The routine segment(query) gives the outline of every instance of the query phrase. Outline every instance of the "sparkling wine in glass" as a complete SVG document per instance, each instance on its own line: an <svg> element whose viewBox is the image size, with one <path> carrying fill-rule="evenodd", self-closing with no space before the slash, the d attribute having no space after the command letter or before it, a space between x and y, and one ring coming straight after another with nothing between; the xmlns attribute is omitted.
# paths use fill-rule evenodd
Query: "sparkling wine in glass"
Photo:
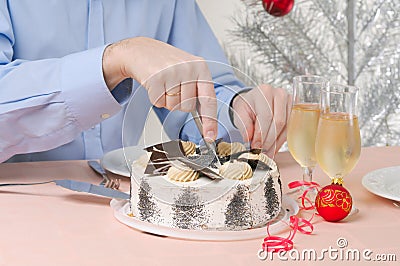
<svg viewBox="0 0 400 266"><path fill-rule="evenodd" d="M356 109L357 105L358 88L353 86L337 84L330 84L327 89L321 89L321 112L316 140L316 156L318 163L323 171L336 183L341 184L342 178L348 174L355 166L359 158L361 149L361 143L359 126L357 113Z"/></svg>
<svg viewBox="0 0 400 266"><path fill-rule="evenodd" d="M287 139L288 148L291 154L296 161L303 169L303 181L311 182L313 171L317 163L315 153L315 141L320 113L320 91L326 87L328 82L325 78L313 75L305 75L303 76L296 76L293 81L293 95L292 108L288 124Z"/></svg>

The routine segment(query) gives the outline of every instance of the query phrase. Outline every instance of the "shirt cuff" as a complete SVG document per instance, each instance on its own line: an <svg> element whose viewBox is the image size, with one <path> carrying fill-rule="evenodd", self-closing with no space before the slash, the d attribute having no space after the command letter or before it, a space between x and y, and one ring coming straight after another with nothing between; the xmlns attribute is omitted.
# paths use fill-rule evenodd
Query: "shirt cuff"
<svg viewBox="0 0 400 266"><path fill-rule="evenodd" d="M102 69L102 59L104 50L106 46L101 47L69 55L62 58L61 71L61 88L63 92L67 106L82 130L85 130L96 124L97 124L115 114L121 110L121 106L111 93L108 88L105 82Z"/></svg>
<svg viewBox="0 0 400 266"><path fill-rule="evenodd" d="M132 93L133 85L133 81L131 78L127 78L120 83L112 90L111 94L120 105L123 105L128 102Z"/></svg>

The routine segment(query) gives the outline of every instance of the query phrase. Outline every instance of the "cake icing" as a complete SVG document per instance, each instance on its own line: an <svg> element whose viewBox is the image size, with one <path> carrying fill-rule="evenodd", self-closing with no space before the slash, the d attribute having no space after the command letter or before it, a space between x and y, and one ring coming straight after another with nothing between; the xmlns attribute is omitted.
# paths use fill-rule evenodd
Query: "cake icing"
<svg viewBox="0 0 400 266"><path fill-rule="evenodd" d="M227 162L222 165L219 169L219 171L220 175L224 177L224 178L236 180L245 180L250 178L254 175L253 174L251 167L248 163L239 161L234 161L236 162Z"/></svg>
<svg viewBox="0 0 400 266"><path fill-rule="evenodd" d="M184 154L187 156L188 156L192 155L196 153L196 147L195 143L188 141L182 141L182 145Z"/></svg>
<svg viewBox="0 0 400 266"><path fill-rule="evenodd" d="M170 180L181 182L188 182L197 180L199 177L199 172L195 171L181 163L175 162L169 169L167 173L167 177L168 176Z"/></svg>

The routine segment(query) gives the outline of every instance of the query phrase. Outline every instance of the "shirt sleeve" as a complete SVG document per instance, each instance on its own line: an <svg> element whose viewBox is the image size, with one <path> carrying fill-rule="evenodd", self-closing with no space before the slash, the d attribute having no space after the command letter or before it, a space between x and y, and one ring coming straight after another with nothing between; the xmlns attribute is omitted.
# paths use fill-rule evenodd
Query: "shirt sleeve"
<svg viewBox="0 0 400 266"><path fill-rule="evenodd" d="M102 57L105 46L69 55L64 57L33 61L17 59L13 60L13 51L14 39L11 20L3 4L0 11L1 16L0 23L0 155L0 162L16 154L43 151L59 146L73 140L76 135L116 113L121 109L121 105L117 102L106 86L102 71Z"/></svg>
<svg viewBox="0 0 400 266"><path fill-rule="evenodd" d="M245 89L244 85L236 77L224 54L222 49L197 4L194 0L182 0L176 2L175 12L168 43L178 48L206 59L213 78L218 104L218 138L222 138L227 141L242 141L242 137L232 122L229 115L230 102L236 94ZM201 137L191 116L185 113L179 112L170 112L164 109L154 108L162 123L166 132L170 138L174 138L179 137L184 140L190 140L199 143ZM181 126L177 127L177 123L182 123Z"/></svg>

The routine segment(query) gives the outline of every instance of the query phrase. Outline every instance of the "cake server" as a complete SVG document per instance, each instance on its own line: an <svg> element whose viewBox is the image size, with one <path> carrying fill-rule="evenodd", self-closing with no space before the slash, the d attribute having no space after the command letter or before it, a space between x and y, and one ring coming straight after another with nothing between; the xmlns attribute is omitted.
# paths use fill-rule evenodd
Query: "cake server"
<svg viewBox="0 0 400 266"><path fill-rule="evenodd" d="M57 185L67 189L79 192L83 192L101 196L105 197L118 199L122 199L126 200L130 198L129 194L116 190L97 185L92 184L90 183L72 180L66 179L61 180L55 180L42 182L20 183L4 183L0 184L0 187L7 186L18 186L37 185L50 183L54 183Z"/></svg>
<svg viewBox="0 0 400 266"><path fill-rule="evenodd" d="M200 119L200 117L197 111L197 109L196 109L192 111L191 114L198 129L203 139L203 141L209 152L214 156L214 160L213 160L218 168L222 165L221 164L217 155L215 149L214 145L209 143L204 139L203 132L203 128L202 123Z"/></svg>

